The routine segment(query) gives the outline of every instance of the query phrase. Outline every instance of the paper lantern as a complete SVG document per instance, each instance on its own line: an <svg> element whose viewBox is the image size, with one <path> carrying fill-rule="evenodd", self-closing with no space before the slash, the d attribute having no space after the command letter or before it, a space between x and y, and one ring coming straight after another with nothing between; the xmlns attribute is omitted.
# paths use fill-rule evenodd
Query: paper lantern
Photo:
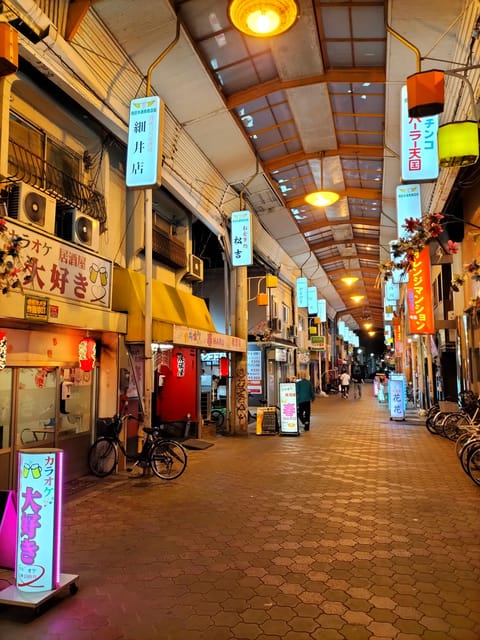
<svg viewBox="0 0 480 640"><path fill-rule="evenodd" d="M258 306L267 306L268 304L268 294L266 293L259 293L256 298L257 307Z"/></svg>
<svg viewBox="0 0 480 640"><path fill-rule="evenodd" d="M7 347L7 337L5 333L0 331L0 370L4 369L6 365Z"/></svg>
<svg viewBox="0 0 480 640"><path fill-rule="evenodd" d="M82 371L91 371L94 369L96 357L96 343L94 339L87 337L79 341L78 349L78 353L79 365Z"/></svg>
<svg viewBox="0 0 480 640"><path fill-rule="evenodd" d="M276 288L278 285L278 277L274 275L266 275L266 287L269 288Z"/></svg>
<svg viewBox="0 0 480 640"><path fill-rule="evenodd" d="M459 121L445 124L439 127L438 132L438 143L439 165L441 168L454 167L461 167L475 164L479 156L479 148L478 125L476 121Z"/></svg>
<svg viewBox="0 0 480 640"><path fill-rule="evenodd" d="M438 114L442 112L444 107L444 72L440 70L430 70L428 71L420 72L407 77L406 81L407 87L408 112L409 118L421 118Z"/></svg>
<svg viewBox="0 0 480 640"><path fill-rule="evenodd" d="M228 377L229 373L229 361L227 357L221 357L220 360L220 377Z"/></svg>

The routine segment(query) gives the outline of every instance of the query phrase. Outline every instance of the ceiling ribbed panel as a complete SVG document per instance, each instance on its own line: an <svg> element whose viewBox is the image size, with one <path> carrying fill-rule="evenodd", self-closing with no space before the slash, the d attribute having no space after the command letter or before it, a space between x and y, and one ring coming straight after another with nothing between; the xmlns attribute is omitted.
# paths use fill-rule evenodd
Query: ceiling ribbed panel
<svg viewBox="0 0 480 640"><path fill-rule="evenodd" d="M182 127L175 120L167 109L165 114L164 157L164 165L177 177L187 184L187 188L192 195L197 210L206 210L212 212L212 208L218 213L228 214L238 209L239 200L238 195L225 181L221 175L214 169L209 161L202 153ZM220 224L222 216L216 216Z"/></svg>
<svg viewBox="0 0 480 640"><path fill-rule="evenodd" d="M128 58L125 53L93 12L88 12L83 20L72 44L73 48L83 60L87 68L93 72L104 89L104 100L113 107L119 103L128 111L130 102L133 98L145 95L145 86L144 79L140 71Z"/></svg>

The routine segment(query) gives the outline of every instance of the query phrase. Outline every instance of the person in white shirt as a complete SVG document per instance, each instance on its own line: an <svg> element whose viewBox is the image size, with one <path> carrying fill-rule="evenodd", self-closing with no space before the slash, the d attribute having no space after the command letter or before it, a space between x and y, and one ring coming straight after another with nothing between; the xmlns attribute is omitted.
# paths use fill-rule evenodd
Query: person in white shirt
<svg viewBox="0 0 480 640"><path fill-rule="evenodd" d="M342 398L348 398L349 389L350 381L350 375L345 371L340 375L341 393Z"/></svg>

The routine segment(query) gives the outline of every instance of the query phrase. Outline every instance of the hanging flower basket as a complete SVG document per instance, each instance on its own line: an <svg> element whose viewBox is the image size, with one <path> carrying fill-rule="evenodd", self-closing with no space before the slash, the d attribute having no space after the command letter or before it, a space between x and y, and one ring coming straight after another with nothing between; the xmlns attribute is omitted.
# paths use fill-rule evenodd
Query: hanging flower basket
<svg viewBox="0 0 480 640"><path fill-rule="evenodd" d="M458 244L449 240L446 246L441 243L439 238L443 230L441 223L444 216L439 213L433 213L427 215L420 219L416 218L407 218L403 226L408 234L391 244L391 260L379 265L380 274L385 280L392 276L394 271L399 271L405 274L411 270L418 255L429 242L436 240L441 246L444 252L448 254L454 254L458 252Z"/></svg>

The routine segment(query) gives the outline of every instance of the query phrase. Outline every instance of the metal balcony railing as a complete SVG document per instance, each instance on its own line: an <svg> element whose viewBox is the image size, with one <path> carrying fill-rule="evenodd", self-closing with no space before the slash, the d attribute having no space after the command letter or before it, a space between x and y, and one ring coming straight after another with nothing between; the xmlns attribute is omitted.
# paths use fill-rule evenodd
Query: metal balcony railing
<svg viewBox="0 0 480 640"><path fill-rule="evenodd" d="M101 226L105 225L107 216L104 196L87 185L82 183L15 142L10 139L8 166L9 174L8 179L14 182L20 180L52 196L58 201L63 204L77 209L99 221Z"/></svg>

